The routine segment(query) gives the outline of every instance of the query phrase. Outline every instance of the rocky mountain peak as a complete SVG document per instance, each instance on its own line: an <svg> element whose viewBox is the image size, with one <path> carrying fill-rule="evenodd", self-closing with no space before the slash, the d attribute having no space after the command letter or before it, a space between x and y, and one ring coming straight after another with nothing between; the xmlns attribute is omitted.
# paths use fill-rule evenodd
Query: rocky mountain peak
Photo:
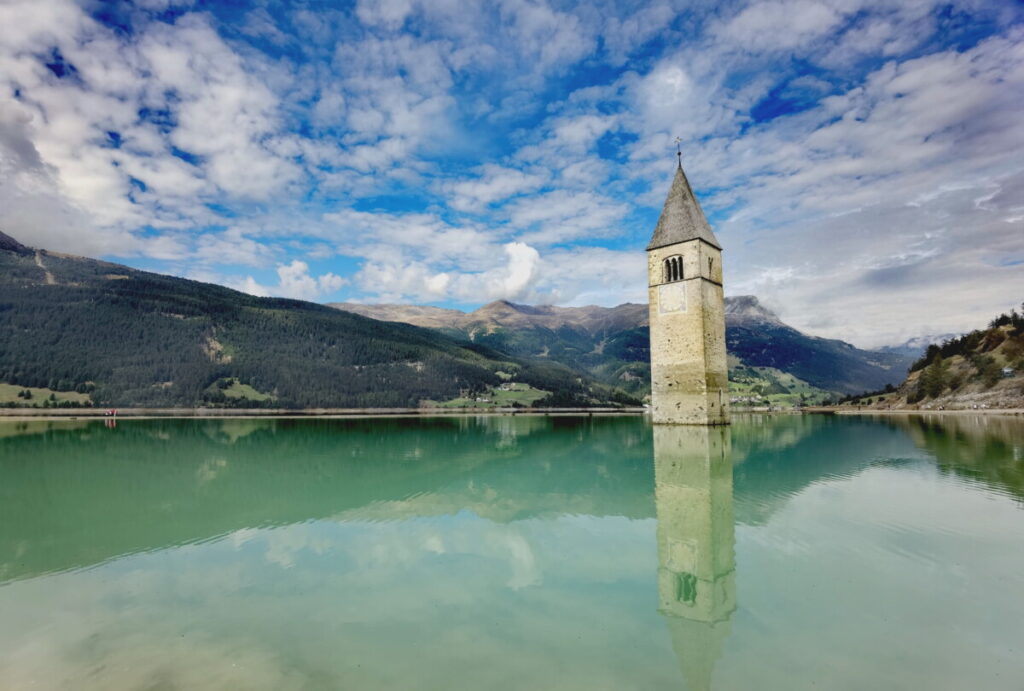
<svg viewBox="0 0 1024 691"><path fill-rule="evenodd" d="M528 315L544 315L552 312L552 308L546 305L534 306L514 303L503 299L494 301L485 305L470 313L472 315L482 316L511 315L515 314Z"/></svg>
<svg viewBox="0 0 1024 691"><path fill-rule="evenodd" d="M501 299L503 300L496 300L486 304L474 311L481 313L508 312L522 312L521 306L515 304L507 300Z"/></svg>
<svg viewBox="0 0 1024 691"><path fill-rule="evenodd" d="M725 313L728 320L737 322L744 321L769 322L775 324L782 324L781 319L773 312L761 304L755 295L729 297L725 299Z"/></svg>
<svg viewBox="0 0 1024 691"><path fill-rule="evenodd" d="M31 254L32 250L8 235L0 231L0 251L7 251L19 254Z"/></svg>

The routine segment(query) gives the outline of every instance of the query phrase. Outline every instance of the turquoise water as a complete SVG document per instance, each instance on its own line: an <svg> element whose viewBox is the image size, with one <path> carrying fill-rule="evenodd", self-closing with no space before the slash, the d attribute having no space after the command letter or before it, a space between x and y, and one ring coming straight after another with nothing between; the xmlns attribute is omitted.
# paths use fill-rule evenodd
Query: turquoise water
<svg viewBox="0 0 1024 691"><path fill-rule="evenodd" d="M724 429L653 427L641 418L505 417L417 419L153 421L0 423L0 689L26 689L1021 689L1024 681L1024 422L997 418L751 417Z"/></svg>

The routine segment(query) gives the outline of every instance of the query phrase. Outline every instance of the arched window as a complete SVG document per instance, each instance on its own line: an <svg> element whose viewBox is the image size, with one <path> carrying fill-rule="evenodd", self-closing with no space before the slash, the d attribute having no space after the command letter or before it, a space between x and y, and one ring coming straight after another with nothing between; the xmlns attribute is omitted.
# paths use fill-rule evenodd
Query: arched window
<svg viewBox="0 0 1024 691"><path fill-rule="evenodd" d="M674 256L664 260L664 282L671 282L683 280L683 270L682 257L678 256Z"/></svg>

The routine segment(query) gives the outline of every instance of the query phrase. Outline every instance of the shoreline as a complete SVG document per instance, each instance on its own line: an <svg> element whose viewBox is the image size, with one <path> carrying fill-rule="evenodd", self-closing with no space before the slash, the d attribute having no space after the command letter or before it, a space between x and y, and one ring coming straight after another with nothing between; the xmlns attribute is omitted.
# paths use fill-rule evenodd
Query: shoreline
<svg viewBox="0 0 1024 691"><path fill-rule="evenodd" d="M239 409L217 408L117 408L117 414L112 416L106 412L112 408L18 408L0 409L0 422L9 421L66 420L73 419L108 420L131 419L302 419L307 418L330 419L409 417L451 417L487 415L492 416L588 416L643 415L647 410L637 407L622 408L335 408L313 409Z"/></svg>
<svg viewBox="0 0 1024 691"><path fill-rule="evenodd" d="M375 408L273 409L165 408L133 408L117 409L117 416L109 416L106 408L66 409L42 409L28 408L0 409L0 423L7 422L79 420L95 420L208 419L335 419L504 416L554 417L561 416L623 416L646 415L649 411L642 407L606 408ZM733 415L834 415L855 416L970 415L1018 417L1024 415L1024 408L932 410L926 409L849 409L816 407L799 410L733 409Z"/></svg>

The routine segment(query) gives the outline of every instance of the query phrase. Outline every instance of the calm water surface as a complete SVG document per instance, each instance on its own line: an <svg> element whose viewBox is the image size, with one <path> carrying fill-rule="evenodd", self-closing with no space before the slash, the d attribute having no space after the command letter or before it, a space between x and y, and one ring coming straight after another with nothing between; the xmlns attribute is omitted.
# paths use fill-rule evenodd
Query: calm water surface
<svg viewBox="0 0 1024 691"><path fill-rule="evenodd" d="M957 689L1024 689L1024 422L997 418L894 418L878 420L783 416L741 418L730 429L653 428L641 418L500 417L445 419L122 421L112 430L101 422L0 423L0 688L7 689Z"/></svg>

